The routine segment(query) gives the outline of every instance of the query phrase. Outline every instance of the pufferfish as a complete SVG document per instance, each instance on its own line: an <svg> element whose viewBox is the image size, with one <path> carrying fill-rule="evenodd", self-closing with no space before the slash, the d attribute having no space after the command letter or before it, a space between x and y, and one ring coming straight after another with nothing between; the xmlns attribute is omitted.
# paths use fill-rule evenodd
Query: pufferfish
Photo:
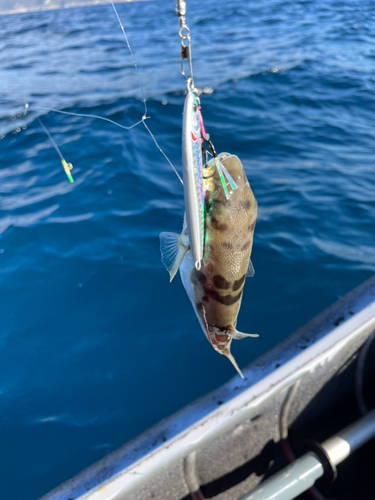
<svg viewBox="0 0 375 500"><path fill-rule="evenodd" d="M172 280L179 268L182 281L204 333L215 351L226 356L232 363L238 372L243 377L242 373L230 351L232 340L259 336L255 334L240 333L236 328L238 315L242 299L245 277L254 275L254 269L250 259L252 248L254 231L258 210L257 203L246 176L242 163L237 156L222 152L217 158L229 173L237 186L236 190L230 190L229 194L224 192L220 176L213 158L204 170L205 216L204 253L200 270L196 269L191 250L185 215L182 234L163 232L160 236L162 263L166 266Z"/></svg>

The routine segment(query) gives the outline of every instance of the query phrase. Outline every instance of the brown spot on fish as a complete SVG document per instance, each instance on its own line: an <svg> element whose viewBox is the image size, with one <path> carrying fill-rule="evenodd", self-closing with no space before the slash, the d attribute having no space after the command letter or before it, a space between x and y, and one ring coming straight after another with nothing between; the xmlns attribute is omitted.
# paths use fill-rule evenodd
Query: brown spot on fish
<svg viewBox="0 0 375 500"><path fill-rule="evenodd" d="M230 287L230 282L227 281L224 277L220 275L216 275L213 279L213 283L216 288L223 289L229 289Z"/></svg>
<svg viewBox="0 0 375 500"><path fill-rule="evenodd" d="M208 302L209 301L209 297L205 295L202 297L202 299L203 301Z"/></svg>
<svg viewBox="0 0 375 500"><path fill-rule="evenodd" d="M202 273L204 272L198 271L199 275L198 273L198 281L202 284L204 284L206 281L206 276Z"/></svg>
<svg viewBox="0 0 375 500"><path fill-rule="evenodd" d="M203 272L198 270L195 268L194 268L191 273L191 277L190 278L192 283L195 285L198 283L205 284L206 280L206 277Z"/></svg>
<svg viewBox="0 0 375 500"><path fill-rule="evenodd" d="M242 293L242 291L238 294L234 296L230 295L230 294L223 296L222 296L217 292L216 291L205 288L205 294L221 304L228 306L235 304L241 297Z"/></svg>
<svg viewBox="0 0 375 500"><path fill-rule="evenodd" d="M233 244L229 242L223 242L222 245L224 248L231 250L233 249Z"/></svg>
<svg viewBox="0 0 375 500"><path fill-rule="evenodd" d="M248 241L248 242L244 244L241 248L241 251L244 251L248 249L251 243L251 241Z"/></svg>
<svg viewBox="0 0 375 500"><path fill-rule="evenodd" d="M253 223L248 226L248 231L251 232L253 231L256 223L256 221L253 222Z"/></svg>
<svg viewBox="0 0 375 500"><path fill-rule="evenodd" d="M232 289L233 291L237 291L242 285L244 282L246 278L246 274L244 274L241 278L235 281L232 287Z"/></svg>
<svg viewBox="0 0 375 500"><path fill-rule="evenodd" d="M215 217L211 217L211 224L213 228L219 231L223 232L227 230L228 229L228 225L225 223L220 223Z"/></svg>
<svg viewBox="0 0 375 500"><path fill-rule="evenodd" d="M240 202L240 207L245 210L249 210L251 206L251 204L250 200L244 200Z"/></svg>
<svg viewBox="0 0 375 500"><path fill-rule="evenodd" d="M225 198L216 198L212 201L214 202L214 207L215 209L215 205L222 205L225 207L230 207L231 203L231 198L228 199L224 197ZM216 207L217 209L217 206Z"/></svg>

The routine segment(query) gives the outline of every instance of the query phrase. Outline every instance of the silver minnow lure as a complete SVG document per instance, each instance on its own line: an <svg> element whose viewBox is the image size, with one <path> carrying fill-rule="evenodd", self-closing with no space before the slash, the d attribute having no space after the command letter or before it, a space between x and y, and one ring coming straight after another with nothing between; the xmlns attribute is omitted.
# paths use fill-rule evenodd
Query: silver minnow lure
<svg viewBox="0 0 375 500"><path fill-rule="evenodd" d="M202 142L199 115L200 100L194 90L188 90L185 100L183 116L182 152L183 166L184 195L187 229L192 253L196 269L200 269L204 251L204 206L203 173Z"/></svg>

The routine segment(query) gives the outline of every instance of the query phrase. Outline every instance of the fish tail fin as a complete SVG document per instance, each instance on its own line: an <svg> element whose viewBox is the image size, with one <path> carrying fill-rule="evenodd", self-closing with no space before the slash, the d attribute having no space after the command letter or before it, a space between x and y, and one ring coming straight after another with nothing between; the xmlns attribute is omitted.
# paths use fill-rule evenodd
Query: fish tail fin
<svg viewBox="0 0 375 500"><path fill-rule="evenodd" d="M238 366L237 363L234 358L230 351L230 348L227 348L226 350L221 353L223 354L229 359L236 370L242 378L243 380L244 378L242 372Z"/></svg>
<svg viewBox="0 0 375 500"><path fill-rule="evenodd" d="M170 283L177 272L184 257L189 247L184 246L181 242L180 235L176 233L168 232L162 232L159 237L160 237L160 244L161 258L162 262L168 271L170 275Z"/></svg>

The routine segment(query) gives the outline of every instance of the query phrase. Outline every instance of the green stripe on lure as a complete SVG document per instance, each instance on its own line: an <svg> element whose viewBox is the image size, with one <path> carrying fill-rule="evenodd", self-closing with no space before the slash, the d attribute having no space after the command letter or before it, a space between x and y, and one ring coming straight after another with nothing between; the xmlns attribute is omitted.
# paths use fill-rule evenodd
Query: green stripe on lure
<svg viewBox="0 0 375 500"><path fill-rule="evenodd" d="M220 179L225 195L227 200L229 200L230 196L230 195L227 188L226 183L224 176L224 174L229 183L233 191L238 188L238 187L224 166L216 156L214 160Z"/></svg>

